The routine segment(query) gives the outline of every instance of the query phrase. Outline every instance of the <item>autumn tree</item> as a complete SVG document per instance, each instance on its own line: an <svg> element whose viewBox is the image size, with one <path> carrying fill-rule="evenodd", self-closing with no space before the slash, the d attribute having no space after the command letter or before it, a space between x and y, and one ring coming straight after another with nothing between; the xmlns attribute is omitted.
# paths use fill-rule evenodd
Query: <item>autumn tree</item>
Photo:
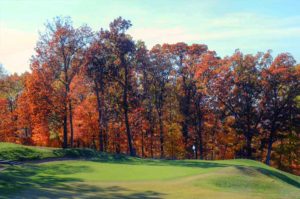
<svg viewBox="0 0 300 199"><path fill-rule="evenodd" d="M77 29L73 27L70 18L60 18L58 17L54 19L53 23L47 23L45 32L41 35L36 48L36 54L33 58L33 62L38 62L40 65L47 64L48 67L43 69L53 71L52 74L59 83L56 84L62 84L64 104L63 131L63 146L64 148L68 147L68 115L69 115L70 139L70 146L73 146L73 131L72 101L70 97L70 85L74 77L78 72L82 66L84 62L83 54L89 38L91 34L89 28L85 26L81 27Z"/></svg>
<svg viewBox="0 0 300 199"><path fill-rule="evenodd" d="M120 85L122 89L122 107L123 111L126 130L129 151L131 156L135 156L135 150L133 144L132 138L129 121L129 105L128 94L131 88L131 81L133 70L133 66L132 62L134 58L135 46L133 41L130 36L124 33L130 28L131 24L130 20L125 20L120 17L113 21L110 25L110 29L104 33L103 37L107 40L106 44L111 51L113 59L113 63L110 67L109 72L110 77Z"/></svg>
<svg viewBox="0 0 300 199"><path fill-rule="evenodd" d="M153 94L154 73L153 66L150 60L150 52L142 41L138 41L137 46L136 56L137 72L139 75L139 80L140 84L139 88L140 96L139 98L140 104L143 108L143 113L144 113L143 117L145 121L144 123L147 128L142 130L142 156L144 156L144 150L145 152L144 146L146 142L143 138L146 136L149 137L150 145L148 150L150 151L150 155L153 159L154 155L154 140L155 122L154 103L155 98ZM146 131L145 135L144 135L143 131Z"/></svg>
<svg viewBox="0 0 300 199"><path fill-rule="evenodd" d="M193 89L195 92L195 71L194 69L196 65L199 65L201 53L202 54L207 51L207 46L199 44L194 44L190 46L181 42L171 45L168 44L164 45L165 52L169 55L169 58L172 64L173 69L176 71L176 75L177 83L180 87L180 92L178 96L180 105L180 112L183 117L182 124L182 134L184 138L185 147L187 152L191 151L191 146L192 136L190 131L190 127L193 126L191 117L192 113L192 105L194 100Z"/></svg>
<svg viewBox="0 0 300 199"><path fill-rule="evenodd" d="M199 151L200 159L204 159L204 140L203 140L205 128L204 127L205 119L210 113L208 112L213 112L217 115L216 111L210 100L209 82L213 76L220 63L220 59L215 52L211 51L204 53L200 50L201 54L193 53L198 57L195 61L193 60L190 70L191 70L192 77L191 82L192 102L191 106L192 110L192 114L191 119L195 127L196 135L195 134L196 159ZM196 46L192 46L192 50L196 50L200 47Z"/></svg>
<svg viewBox="0 0 300 199"><path fill-rule="evenodd" d="M223 65L212 81L212 86L211 90L216 100L220 102L221 106L224 106L225 115L234 117L234 128L240 133L244 135L246 142L246 158L252 158L252 141L254 136L258 135L259 131L258 127L262 118L262 90L259 66L262 65L261 61L263 61L261 52L255 56L249 55L243 55L239 50L231 57L225 59Z"/></svg>
<svg viewBox="0 0 300 199"><path fill-rule="evenodd" d="M87 74L92 80L94 84L94 90L96 95L97 103L98 116L99 134L99 145L100 151L104 151L104 142L103 138L104 126L104 119L105 115L104 110L105 106L104 97L104 93L107 80L108 82L109 65L112 58L110 48L106 44L105 32L102 30L94 37L96 37L91 44L88 50L86 57Z"/></svg>
<svg viewBox="0 0 300 199"><path fill-rule="evenodd" d="M1 128L0 130L2 135L4 135L4 140L9 141L14 141L18 140L18 136L17 131L18 131L17 122L18 116L15 111L18 105L18 103L17 102L23 88L24 83L24 79L23 76L19 76L18 74L6 75L3 70L2 73L2 78L0 78L0 102L2 118L0 124Z"/></svg>
<svg viewBox="0 0 300 199"><path fill-rule="evenodd" d="M168 81L169 81L171 69L171 65L170 61L164 52L162 46L158 45L156 45L151 49L150 53L150 57L152 68L152 80L154 100L154 104L158 117L159 130L160 150L160 157L163 158L164 156L164 145L163 114L163 109L165 104L165 100L167 93L166 89Z"/></svg>
<svg viewBox="0 0 300 199"><path fill-rule="evenodd" d="M295 119L296 115L295 115L297 107L296 104L296 98L300 93L300 78L295 69L295 61L291 55L287 54L279 54L275 59L270 66L263 71L264 104L264 129L268 130L269 137L268 135L267 149L266 164L270 165L270 161L273 143L277 140L280 132L287 131L293 124L289 122Z"/></svg>

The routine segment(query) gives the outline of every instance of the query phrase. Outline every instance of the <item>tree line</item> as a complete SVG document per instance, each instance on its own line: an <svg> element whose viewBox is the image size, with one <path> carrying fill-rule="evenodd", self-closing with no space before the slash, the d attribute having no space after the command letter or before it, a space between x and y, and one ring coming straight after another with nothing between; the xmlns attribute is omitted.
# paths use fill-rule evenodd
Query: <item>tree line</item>
<svg viewBox="0 0 300 199"><path fill-rule="evenodd" d="M126 31L132 26L131 22L120 17L111 22L107 30L92 31L88 26L74 27L70 18L57 18L46 24L46 30L40 34L30 66L31 71L21 75L13 74L8 76L0 66L0 141L13 142L31 145L63 147L90 147L102 152L125 153L134 156L157 158L179 159L186 158L211 159L247 158L256 159L288 171L298 171L300 163L300 68L290 53L282 53L273 58L270 51L253 54L244 54L237 49L231 56L222 58L203 44L188 44L181 42L174 44L156 44L149 51L143 41L135 41Z"/></svg>

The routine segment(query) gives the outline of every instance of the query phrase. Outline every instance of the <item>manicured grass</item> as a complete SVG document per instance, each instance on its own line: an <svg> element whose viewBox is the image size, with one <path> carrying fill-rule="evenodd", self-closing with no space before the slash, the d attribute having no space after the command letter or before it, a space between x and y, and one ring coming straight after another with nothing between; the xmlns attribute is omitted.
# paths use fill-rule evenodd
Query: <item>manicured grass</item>
<svg viewBox="0 0 300 199"><path fill-rule="evenodd" d="M27 163L20 166L10 166L0 172L0 198L109 198L113 199L120 198L210 198L249 198L274 199L278 198L295 199L300 198L300 177L277 170L255 161L245 160L208 161L190 160L147 160L122 156L115 156L104 154L92 157L94 158L88 160L74 160L47 162L40 164L32 164Z"/></svg>

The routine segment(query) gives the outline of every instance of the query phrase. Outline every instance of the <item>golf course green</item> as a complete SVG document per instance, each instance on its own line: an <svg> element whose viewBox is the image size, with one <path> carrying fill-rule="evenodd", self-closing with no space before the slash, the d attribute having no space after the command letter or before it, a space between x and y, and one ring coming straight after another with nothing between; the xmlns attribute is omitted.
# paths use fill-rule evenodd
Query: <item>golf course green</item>
<svg viewBox="0 0 300 199"><path fill-rule="evenodd" d="M69 155L62 152L58 153L55 149L47 149L0 143L0 159L4 159L19 160L23 150L27 151L27 156L20 158L25 161L24 164L12 166L6 165L0 165L0 198L108 198L112 199L121 198L231 198L271 199L280 198L293 199L300 198L300 177L269 167L261 163L250 160L234 160L212 161L188 160L160 160L144 159L104 154L83 159L83 156L91 153L78 151ZM28 150L33 153L29 156ZM57 158L55 159L44 159L45 158Z"/></svg>

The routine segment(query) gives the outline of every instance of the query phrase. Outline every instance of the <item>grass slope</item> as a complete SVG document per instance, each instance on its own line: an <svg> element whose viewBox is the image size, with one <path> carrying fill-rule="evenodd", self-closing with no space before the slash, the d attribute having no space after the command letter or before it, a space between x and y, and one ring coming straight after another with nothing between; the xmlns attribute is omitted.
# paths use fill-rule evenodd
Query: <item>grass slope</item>
<svg viewBox="0 0 300 199"><path fill-rule="evenodd" d="M91 149L60 149L56 148L40 147L25 146L11 143L8 143L0 142L0 159L9 160L19 161L38 160L50 158L72 158L81 157L86 158L97 157L101 155L95 151Z"/></svg>
<svg viewBox="0 0 300 199"><path fill-rule="evenodd" d="M99 155L89 160L73 160L48 162L40 164L25 164L21 166L11 166L0 172L0 198L109 198L113 199L120 198L234 198L264 198L269 199L281 198L292 199L300 198L300 177L277 170L255 161L245 160L208 161L190 160L146 160L121 156ZM47 154L52 154L55 149L41 149L48 150ZM39 148L30 148L33 150L42 150ZM0 143L0 154L3 149Z"/></svg>

